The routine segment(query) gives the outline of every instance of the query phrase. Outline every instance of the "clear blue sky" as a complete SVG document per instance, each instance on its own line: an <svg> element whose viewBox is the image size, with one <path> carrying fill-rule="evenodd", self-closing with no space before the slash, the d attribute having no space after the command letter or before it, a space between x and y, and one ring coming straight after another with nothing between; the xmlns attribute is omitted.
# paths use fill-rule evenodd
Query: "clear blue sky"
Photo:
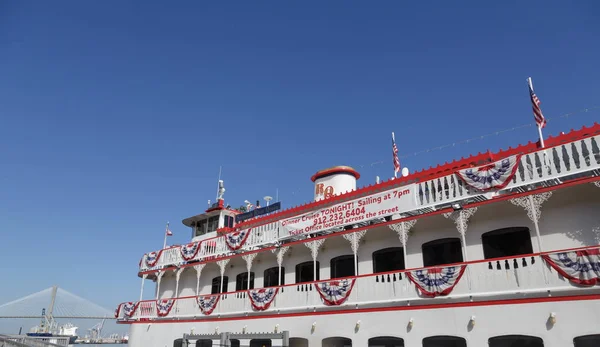
<svg viewBox="0 0 600 347"><path fill-rule="evenodd" d="M0 1L0 213L2 280L0 304L55 284L111 309L119 302L138 299L140 282L135 274L142 253L161 248L165 222L170 220L174 234L169 243L185 243L191 234L179 221L204 210L208 199L214 200L219 165L223 166L227 202L238 207L244 199L255 200L278 192L285 208L312 199L312 184L309 179L315 171L334 165L354 165L363 175L360 186L392 175L390 132L394 130L401 155L533 122L525 81L531 75L546 118L600 105L600 22L600 3L594 0L571 3L560 1L459 2L351 1L178 2L72 1L52 2ZM501 148L537 139L536 129L529 127L446 149L401 159L412 171L479 151ZM545 134L556 134L600 119L597 110L549 121Z"/></svg>

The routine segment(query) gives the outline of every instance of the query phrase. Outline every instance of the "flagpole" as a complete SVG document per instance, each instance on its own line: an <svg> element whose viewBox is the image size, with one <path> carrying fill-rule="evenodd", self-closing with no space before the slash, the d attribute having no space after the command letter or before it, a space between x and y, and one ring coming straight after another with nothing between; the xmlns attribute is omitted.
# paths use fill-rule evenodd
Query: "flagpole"
<svg viewBox="0 0 600 347"><path fill-rule="evenodd" d="M167 222L167 225L165 231L164 240L163 249L167 248L166 247L167 242L167 238L168 234L167 234L169 227L169 222Z"/></svg>
<svg viewBox="0 0 600 347"><path fill-rule="evenodd" d="M395 136L394 132L392 132L392 136L393 144L395 144ZM397 178L397 172L394 168L394 178Z"/></svg>
<svg viewBox="0 0 600 347"><path fill-rule="evenodd" d="M538 130L539 140L540 138L540 144L541 148L545 148L541 125L536 122ZM530 78L529 76L527 80L528 84L528 85L532 92L534 90L533 88L531 76Z"/></svg>

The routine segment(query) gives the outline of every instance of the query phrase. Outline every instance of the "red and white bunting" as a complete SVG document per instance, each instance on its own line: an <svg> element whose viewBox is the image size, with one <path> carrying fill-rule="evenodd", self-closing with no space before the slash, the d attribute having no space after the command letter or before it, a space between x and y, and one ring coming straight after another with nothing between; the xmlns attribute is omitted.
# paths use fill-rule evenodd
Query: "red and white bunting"
<svg viewBox="0 0 600 347"><path fill-rule="evenodd" d="M355 283L355 279L351 279L331 280L314 284L317 291L326 305L339 305L345 302L349 296Z"/></svg>
<svg viewBox="0 0 600 347"><path fill-rule="evenodd" d="M259 311L263 311L268 309L275 298L278 292L278 288L260 288L248 290L248 296L250 300L252 306L254 310Z"/></svg>
<svg viewBox="0 0 600 347"><path fill-rule="evenodd" d="M450 294L451 292L462 276L466 268L466 265L461 265L457 266L452 266L437 268L432 268L421 270L415 270L407 273L408 278L413 282L422 293L424 295L429 297L444 296Z"/></svg>
<svg viewBox="0 0 600 347"><path fill-rule="evenodd" d="M600 249L591 249L566 252L559 252L547 254L543 254L542 257L546 262L560 274L574 283L580 285L587 285L591 286L600 283Z"/></svg>
<svg viewBox="0 0 600 347"><path fill-rule="evenodd" d="M135 302L128 302L121 304L121 305L124 315L128 317L132 317L134 314L139 304L139 302L133 303Z"/></svg>
<svg viewBox="0 0 600 347"><path fill-rule="evenodd" d="M197 303L200 309L204 315L209 315L213 312L216 307L220 297L220 294L215 294L217 295L213 295L197 296L196 299Z"/></svg>
<svg viewBox="0 0 600 347"><path fill-rule="evenodd" d="M165 299L163 300L156 300L157 315L160 317L164 317L168 315L174 305L175 301L175 299Z"/></svg>
<svg viewBox="0 0 600 347"><path fill-rule="evenodd" d="M181 254L182 258L186 261L189 261L196 257L197 254L200 248L199 246L199 242L194 242L181 246L180 249Z"/></svg>
<svg viewBox="0 0 600 347"><path fill-rule="evenodd" d="M116 309L115 312L114 317L117 318L119 317L120 312L122 304L119 304Z"/></svg>
<svg viewBox="0 0 600 347"><path fill-rule="evenodd" d="M228 233L224 235L225 241L230 250L234 251L240 249L245 243L250 234L251 230L252 229L246 229L235 232Z"/></svg>
<svg viewBox="0 0 600 347"><path fill-rule="evenodd" d="M501 189L508 185L516 172L521 156L522 155L514 155L489 164L473 168L469 168L457 171L456 174L468 185L479 190L484 191L494 189Z"/></svg>
<svg viewBox="0 0 600 347"><path fill-rule="evenodd" d="M146 259L145 262L147 267L150 268L154 267L156 265L160 258L162 254L163 250L161 250L157 252L150 252L146 255Z"/></svg>

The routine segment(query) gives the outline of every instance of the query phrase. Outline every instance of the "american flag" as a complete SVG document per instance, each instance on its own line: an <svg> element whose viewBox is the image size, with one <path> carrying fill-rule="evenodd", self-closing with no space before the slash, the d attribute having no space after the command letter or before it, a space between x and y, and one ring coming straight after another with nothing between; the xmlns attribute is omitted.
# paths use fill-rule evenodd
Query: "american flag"
<svg viewBox="0 0 600 347"><path fill-rule="evenodd" d="M167 222L166 231L166 236L172 236L173 234L171 230L169 229L169 225Z"/></svg>
<svg viewBox="0 0 600 347"><path fill-rule="evenodd" d="M392 142L393 156L394 172L394 176L397 177L397 174L400 170L400 162L398 156L398 150L395 141L395 136L393 131L392 133Z"/></svg>
<svg viewBox="0 0 600 347"><path fill-rule="evenodd" d="M534 115L534 118L537 124L540 128L544 128L546 125L546 120L543 115L540 106L541 102L534 92L533 90L532 79L528 77L528 82L530 97L532 103L532 107Z"/></svg>

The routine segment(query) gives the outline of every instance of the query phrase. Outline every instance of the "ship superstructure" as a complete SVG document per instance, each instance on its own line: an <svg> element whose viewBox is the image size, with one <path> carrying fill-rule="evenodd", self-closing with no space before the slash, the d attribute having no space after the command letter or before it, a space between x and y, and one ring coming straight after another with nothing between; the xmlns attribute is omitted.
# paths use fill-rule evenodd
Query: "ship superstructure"
<svg viewBox="0 0 600 347"><path fill-rule="evenodd" d="M242 210L225 205L223 183L218 198L204 213L182 220L192 233L191 243L147 253L140 260L139 275L142 279L140 300L119 304L114 315L121 324L130 324L130 346L282 346L393 346L454 347L473 346L512 347L567 346L584 347L600 345L600 244L600 124L545 139L545 147L531 143L495 153L480 154L401 177L356 189L360 174L351 167L338 166L317 172L311 179L315 183L314 202L281 211L279 202ZM154 300L141 300L144 287L150 281L157 286ZM282 341L262 337L284 332Z"/></svg>

